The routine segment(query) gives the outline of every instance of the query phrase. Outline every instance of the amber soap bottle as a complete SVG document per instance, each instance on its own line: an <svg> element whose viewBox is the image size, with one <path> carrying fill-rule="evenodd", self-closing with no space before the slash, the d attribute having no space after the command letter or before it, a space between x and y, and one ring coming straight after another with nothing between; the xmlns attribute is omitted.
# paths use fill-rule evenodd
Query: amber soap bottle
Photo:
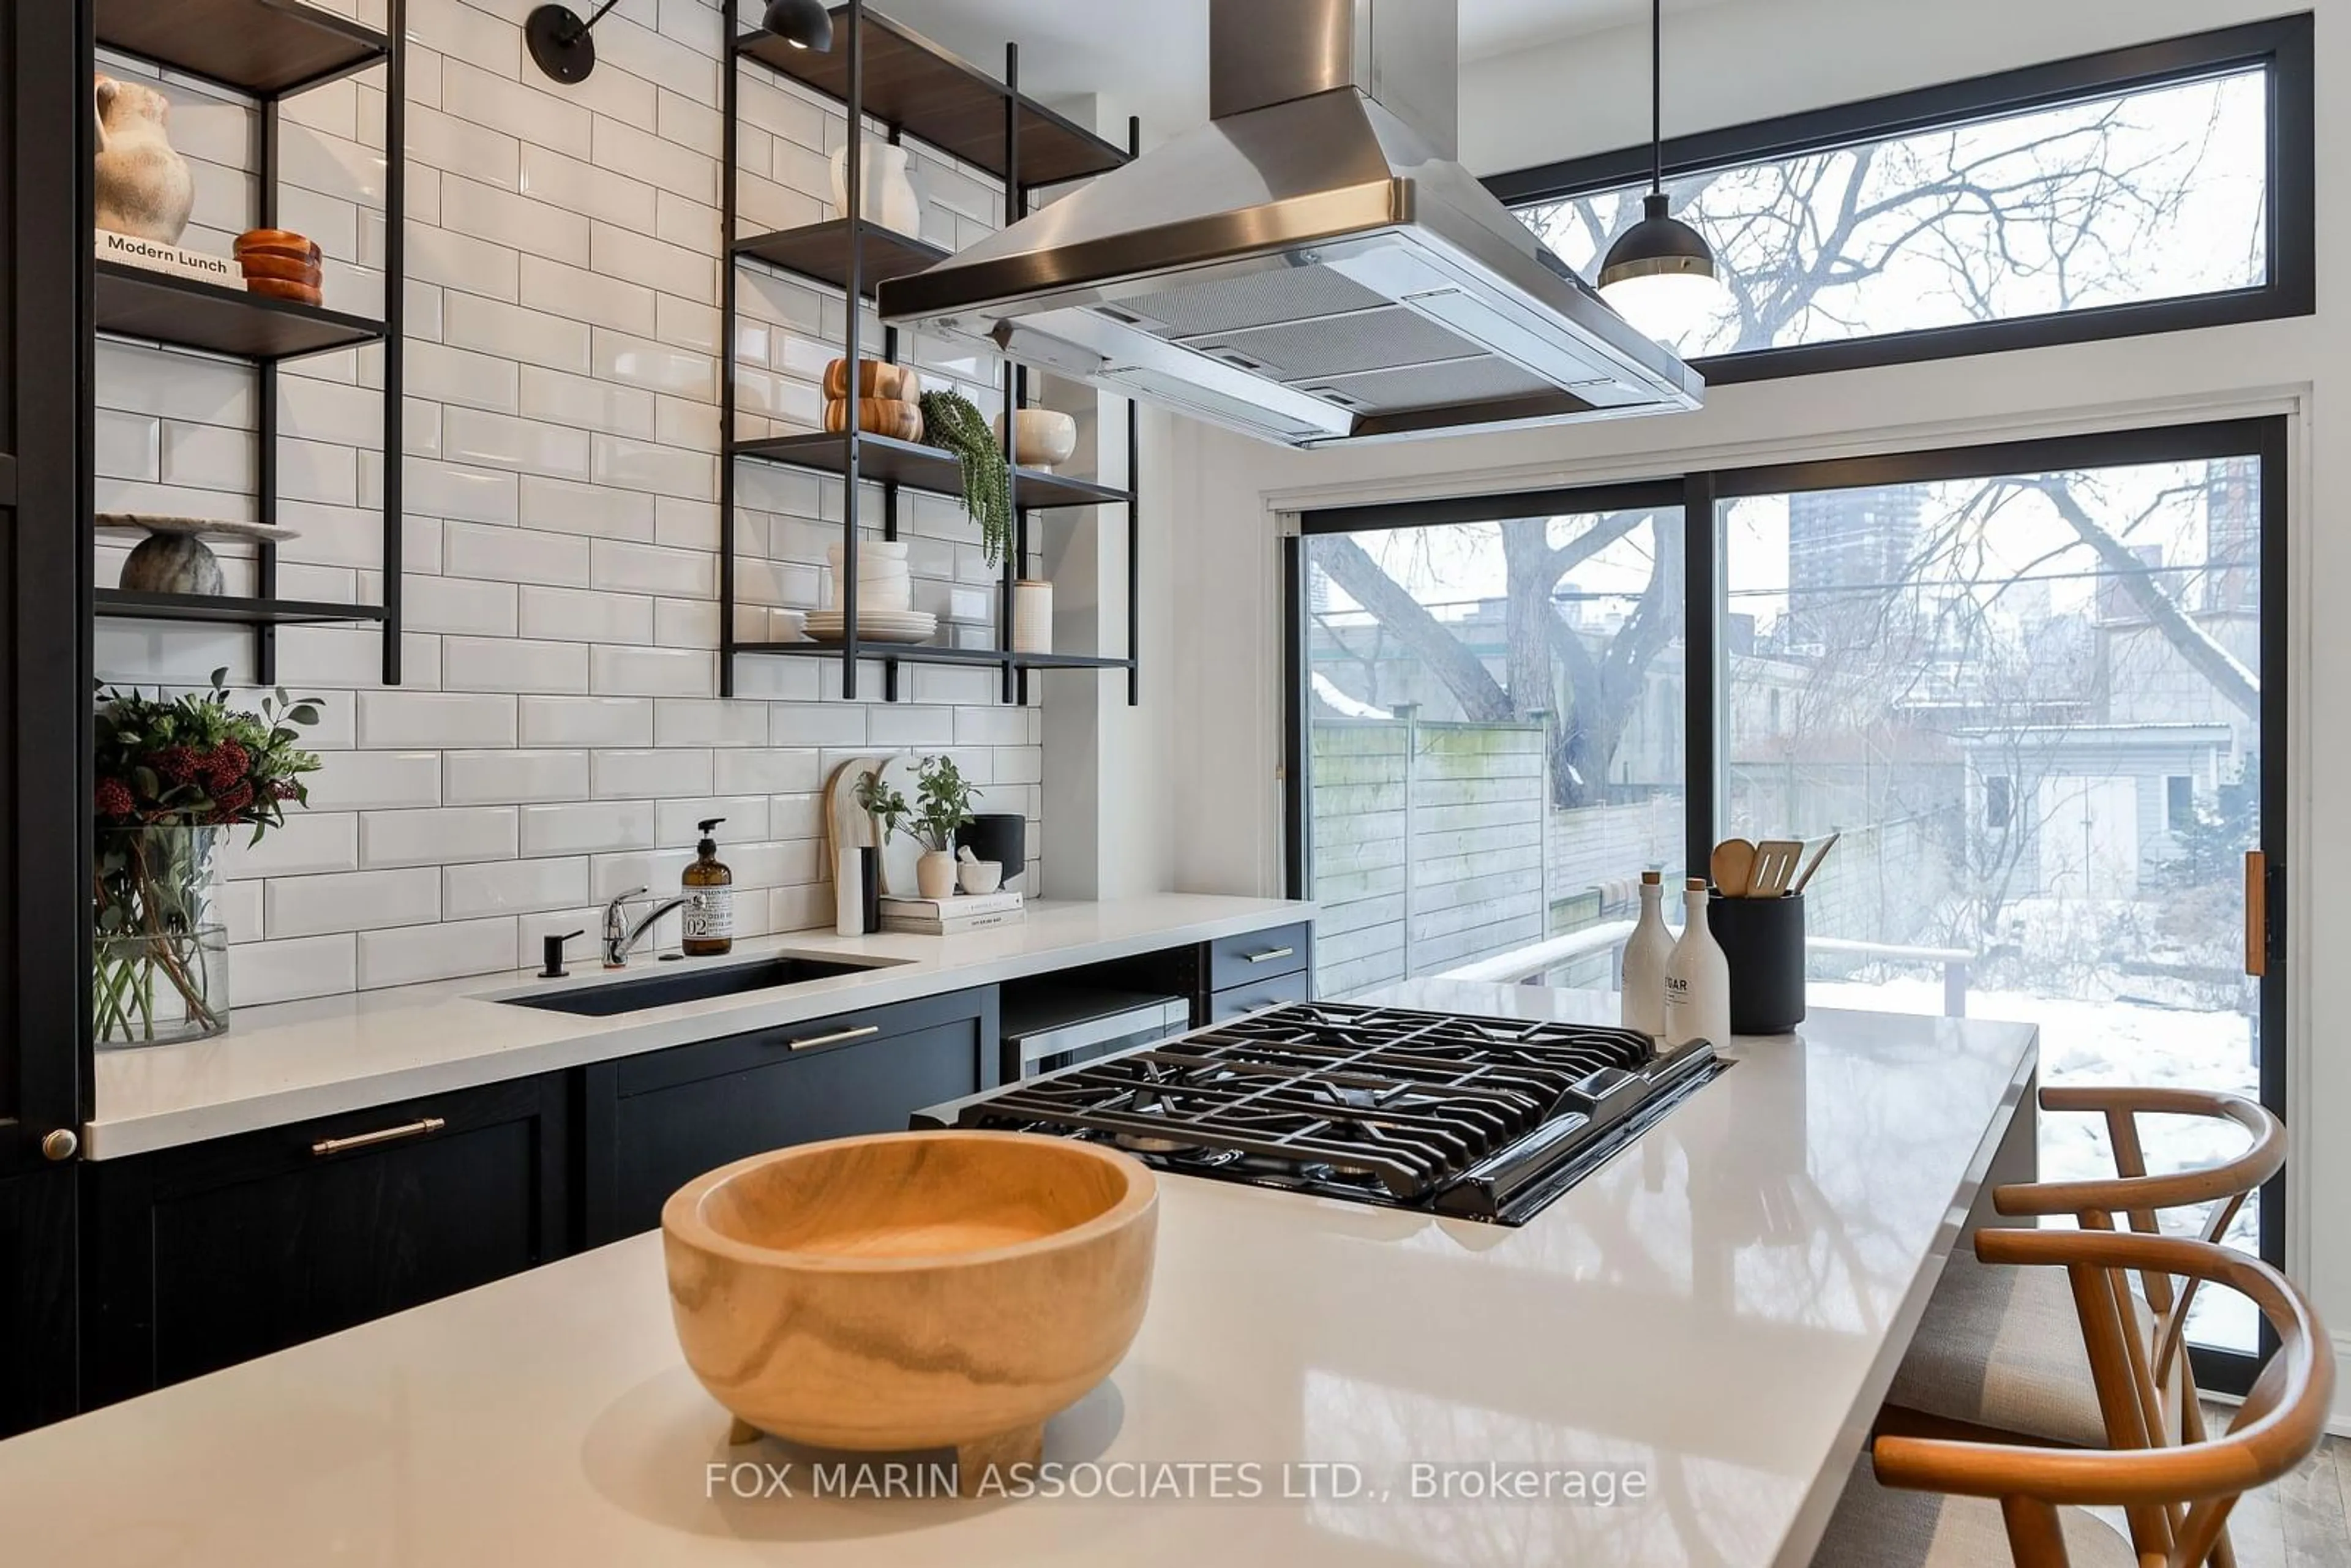
<svg viewBox="0 0 2351 1568"><path fill-rule="evenodd" d="M713 819L699 822L700 839L696 846L696 859L682 873L681 886L685 901L682 913L682 952L688 956L721 956L731 952L734 936L732 874L730 868L716 859L716 845L712 832L725 819Z"/></svg>

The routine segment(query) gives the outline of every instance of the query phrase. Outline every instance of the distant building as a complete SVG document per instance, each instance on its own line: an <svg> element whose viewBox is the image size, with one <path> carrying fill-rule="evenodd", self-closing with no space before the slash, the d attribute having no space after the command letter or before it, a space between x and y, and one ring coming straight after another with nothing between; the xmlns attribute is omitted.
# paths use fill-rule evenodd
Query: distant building
<svg viewBox="0 0 2351 1568"><path fill-rule="evenodd" d="M1796 493L1789 497L1789 587L1790 645L1836 644L1849 640L1840 630L1857 610L1874 616L1886 601L1887 586L1907 581L1917 539L1923 488L1914 486Z"/></svg>

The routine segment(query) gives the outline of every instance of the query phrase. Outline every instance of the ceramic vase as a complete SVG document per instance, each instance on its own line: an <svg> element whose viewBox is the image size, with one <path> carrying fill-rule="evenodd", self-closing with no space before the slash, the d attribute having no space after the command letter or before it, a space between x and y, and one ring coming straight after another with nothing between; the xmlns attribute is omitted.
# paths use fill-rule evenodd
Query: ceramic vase
<svg viewBox="0 0 2351 1568"><path fill-rule="evenodd" d="M193 177L186 162L171 145L168 131L169 99L152 88L99 75L93 80L96 140L94 213L99 228L167 246L176 246L186 229L194 199Z"/></svg>
<svg viewBox="0 0 2351 1568"><path fill-rule="evenodd" d="M919 859L916 865L916 879L920 894L924 899L941 900L952 897L956 894L957 880L957 862L951 853L928 850Z"/></svg>
<svg viewBox="0 0 2351 1568"><path fill-rule="evenodd" d="M909 236L919 234L921 214L919 201L908 173L908 152L903 146L868 141L863 148L860 168L863 199L858 214L865 221ZM847 144L834 151L831 162L832 196L837 211L844 217L851 215L847 172Z"/></svg>

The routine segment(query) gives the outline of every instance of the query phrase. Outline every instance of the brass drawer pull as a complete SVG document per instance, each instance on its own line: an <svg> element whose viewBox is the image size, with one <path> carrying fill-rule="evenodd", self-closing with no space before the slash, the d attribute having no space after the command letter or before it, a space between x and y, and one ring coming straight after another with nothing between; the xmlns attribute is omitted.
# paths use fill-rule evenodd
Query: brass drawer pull
<svg viewBox="0 0 2351 1568"><path fill-rule="evenodd" d="M1296 950L1291 946L1283 946L1259 953L1246 956L1249 963L1257 964L1286 957L1292 956Z"/></svg>
<svg viewBox="0 0 2351 1568"><path fill-rule="evenodd" d="M881 1032L880 1026L865 1026L837 1031L830 1034L787 1041L787 1049L795 1051L843 1042L872 1036Z"/></svg>
<svg viewBox="0 0 2351 1568"><path fill-rule="evenodd" d="M427 1116L413 1122L366 1134L317 1141L312 1145L313 1155L321 1156L423 1136L444 1130L447 1124L444 1118Z"/></svg>

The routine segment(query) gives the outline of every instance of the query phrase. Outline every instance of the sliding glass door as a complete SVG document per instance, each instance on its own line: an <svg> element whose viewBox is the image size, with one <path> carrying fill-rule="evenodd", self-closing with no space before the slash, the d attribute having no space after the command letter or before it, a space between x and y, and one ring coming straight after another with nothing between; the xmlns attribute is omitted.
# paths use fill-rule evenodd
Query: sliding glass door
<svg viewBox="0 0 2351 1568"><path fill-rule="evenodd" d="M1663 866L1678 875L1685 838L1684 527L1678 486L1515 496L1453 514L1436 507L1364 517L1326 513L1302 551L1304 791L1301 826L1322 908L1316 941L1318 994L1332 998L1531 952L1552 955L1545 971L1562 984L1614 986L1613 946L1630 925L1641 872Z"/></svg>
<svg viewBox="0 0 2351 1568"><path fill-rule="evenodd" d="M1318 994L1340 998L1427 974L1609 988L1643 870L1677 877L1719 836L1838 839L1807 894L1813 1005L2017 1019L2041 1026L2044 1082L2178 1084L2252 1094L2283 1109L2280 879L2284 859L2283 612L2274 588L2283 540L2283 422L2246 421L1687 476L1659 483L1310 513L1293 558L1291 836L1298 892L1322 900ZM2259 1347L2254 1317L2233 1296L2203 1292L2189 1327L2208 1387L2243 1386ZM2042 1167L2052 1178L2112 1173L2112 1155L2094 1118L2044 1117ZM2242 1142L2197 1123L2153 1120L2145 1139L2153 1169L2210 1161ZM2240 1215L2227 1239L2275 1260L2283 1250L2282 1190Z"/></svg>
<svg viewBox="0 0 2351 1568"><path fill-rule="evenodd" d="M2044 1082L2183 1085L2261 1096L2277 1084L2276 988L2248 973L2247 857L2280 848L2268 800L2285 756L2275 716L2281 622L2263 583L2282 497L2273 424L2212 425L1720 476L1722 828L1739 837L1842 835L1808 895L1813 1004L2017 1019L2041 1026ZM2096 1118L2044 1117L2041 1166L2051 1179L2112 1175L2114 1158ZM2147 1130L2152 1168L2203 1163L2241 1145L2241 1135L2181 1119L2154 1118ZM2194 1343L2241 1357L2258 1350L2256 1315L2232 1293L2203 1292L2190 1322ZM2276 1252L2275 1203L2241 1214L2227 1239L2245 1250Z"/></svg>

